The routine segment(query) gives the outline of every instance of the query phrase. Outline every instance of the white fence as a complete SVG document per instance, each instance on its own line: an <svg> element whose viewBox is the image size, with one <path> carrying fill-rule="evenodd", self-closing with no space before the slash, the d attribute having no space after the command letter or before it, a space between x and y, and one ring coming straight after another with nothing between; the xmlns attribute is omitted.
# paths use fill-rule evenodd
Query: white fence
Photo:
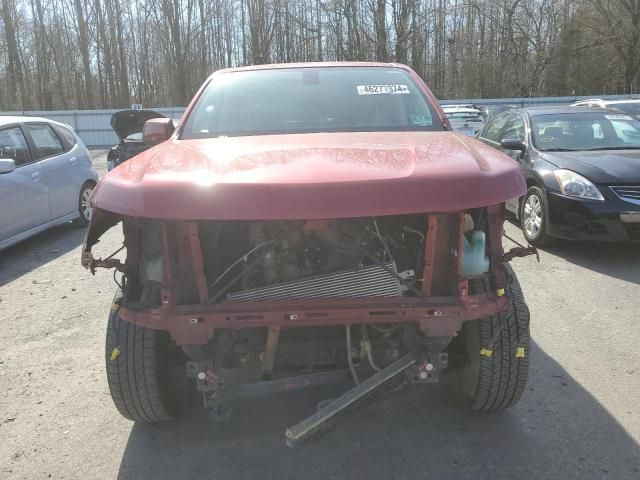
<svg viewBox="0 0 640 480"><path fill-rule="evenodd" d="M104 110L83 110L49 111L0 112L0 115L20 115L44 117L71 125L89 148L105 148L117 144L118 140L110 125L111 114L120 110L114 109L106 109ZM450 104L471 103L482 105L512 105L520 107L539 105L567 105L577 101L596 97L570 96L572 97L543 97L488 99L471 99L445 100L441 101L442 105ZM149 108L171 118L179 119L184 111L185 107L177 107L173 108ZM597 97L606 99L618 99L627 98L629 96L615 95Z"/></svg>

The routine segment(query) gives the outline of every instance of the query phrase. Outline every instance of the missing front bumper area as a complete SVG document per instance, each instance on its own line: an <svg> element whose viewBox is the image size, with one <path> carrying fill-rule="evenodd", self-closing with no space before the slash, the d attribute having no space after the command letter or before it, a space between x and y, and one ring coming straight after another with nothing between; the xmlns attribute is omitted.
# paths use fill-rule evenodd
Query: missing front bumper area
<svg viewBox="0 0 640 480"><path fill-rule="evenodd" d="M286 431L286 440L289 446L301 444L342 424L344 420L385 395L396 392L408 385L432 383L439 381L440 372L448 366L448 354L447 350L451 337L426 337L414 323L381 326L361 325L355 328L351 325L341 328L325 328L305 333L295 329L270 328L268 332L257 330L245 337L231 330L218 333L209 345L200 347L190 346L183 349L190 359L187 363L187 375L195 380L195 385L209 411L209 419L216 422L227 421L231 418L234 401L238 399L264 396L329 385L344 385L345 391L337 398L319 402L318 411ZM301 344L306 354L302 358L298 355Z"/></svg>
<svg viewBox="0 0 640 480"><path fill-rule="evenodd" d="M408 353L349 389L337 398L321 402L317 411L307 418L286 430L285 435L287 445L293 448L332 430L343 423L348 418L388 394L396 392L409 385L438 382L439 372L448 366L448 355L443 352L425 352L417 357L412 353ZM349 378L349 371L343 369L248 383L234 383L233 372L215 371L213 362L207 361L187 362L187 371L189 376L195 379L197 389L203 396L205 408L209 409L209 419L214 422L227 421L231 419L233 402L240 398L251 398L296 391L314 387L345 384Z"/></svg>

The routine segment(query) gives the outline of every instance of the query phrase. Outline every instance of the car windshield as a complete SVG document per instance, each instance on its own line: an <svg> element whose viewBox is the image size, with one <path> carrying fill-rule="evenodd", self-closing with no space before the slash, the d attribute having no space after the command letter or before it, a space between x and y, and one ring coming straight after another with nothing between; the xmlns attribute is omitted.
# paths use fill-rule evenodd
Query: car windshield
<svg viewBox="0 0 640 480"><path fill-rule="evenodd" d="M541 151L564 150L596 150L619 149L635 149L640 148L640 123L628 115L611 112L581 112L579 113L571 113L536 115L532 117L532 133L534 146Z"/></svg>
<svg viewBox="0 0 640 480"><path fill-rule="evenodd" d="M610 107L621 111L636 118L636 119L640 120L640 102L627 102L625 103L619 103L611 104Z"/></svg>
<svg viewBox="0 0 640 480"><path fill-rule="evenodd" d="M187 120L180 138L207 138L211 137L323 132L378 131L425 131L444 130L443 125L423 94L403 69L396 68L374 67L328 67L324 68L293 68L234 72L216 75L203 92Z"/></svg>

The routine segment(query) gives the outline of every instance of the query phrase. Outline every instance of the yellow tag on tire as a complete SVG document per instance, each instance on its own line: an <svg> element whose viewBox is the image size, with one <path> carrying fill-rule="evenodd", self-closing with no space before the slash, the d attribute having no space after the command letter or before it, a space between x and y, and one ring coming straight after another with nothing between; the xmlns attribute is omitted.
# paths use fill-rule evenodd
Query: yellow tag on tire
<svg viewBox="0 0 640 480"><path fill-rule="evenodd" d="M111 361L114 361L120 356L121 352L119 348L117 347L116 347L112 350L110 358Z"/></svg>

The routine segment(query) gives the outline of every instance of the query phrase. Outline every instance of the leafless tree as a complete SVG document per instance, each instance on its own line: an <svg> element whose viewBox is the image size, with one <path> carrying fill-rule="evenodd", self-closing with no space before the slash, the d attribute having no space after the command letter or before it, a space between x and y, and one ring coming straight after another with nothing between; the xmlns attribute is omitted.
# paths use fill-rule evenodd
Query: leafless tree
<svg viewBox="0 0 640 480"><path fill-rule="evenodd" d="M439 97L454 98L579 94L628 93L640 90L640 0L131 0L0 0L0 79L5 87L0 90L0 111L31 109L126 107L131 103L143 103L148 106L185 105L206 76L216 69L253 63L340 60L383 61L407 63L421 75Z"/></svg>

